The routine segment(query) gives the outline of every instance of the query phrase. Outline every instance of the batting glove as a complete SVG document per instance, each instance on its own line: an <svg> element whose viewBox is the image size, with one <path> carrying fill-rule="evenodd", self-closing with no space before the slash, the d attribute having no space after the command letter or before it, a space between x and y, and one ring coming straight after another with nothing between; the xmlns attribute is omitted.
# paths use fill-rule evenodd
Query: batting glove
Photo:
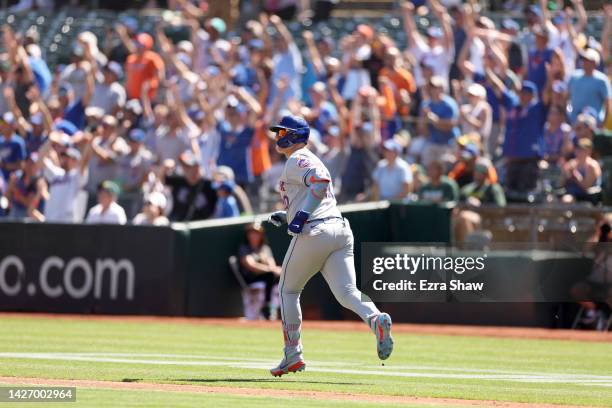
<svg viewBox="0 0 612 408"><path fill-rule="evenodd" d="M276 211L270 215L267 221L276 227L280 227L283 224L287 222L287 220L286 211Z"/></svg>
<svg viewBox="0 0 612 408"><path fill-rule="evenodd" d="M296 235L301 233L303 229L304 225L308 219L310 215L308 212L299 210L296 214L294 218L288 226L288 230L291 235L295 234Z"/></svg>

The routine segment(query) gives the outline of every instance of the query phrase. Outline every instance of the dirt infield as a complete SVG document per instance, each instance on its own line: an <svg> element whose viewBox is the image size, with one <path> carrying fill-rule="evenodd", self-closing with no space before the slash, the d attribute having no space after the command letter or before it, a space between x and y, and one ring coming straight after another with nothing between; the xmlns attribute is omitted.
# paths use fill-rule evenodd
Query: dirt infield
<svg viewBox="0 0 612 408"><path fill-rule="evenodd" d="M83 388L121 390L134 390L204 394L210 394L217 393L233 395L291 398L305 398L324 401L331 400L396 404L417 405L434 405L490 407L515 408L529 407L538 408L567 408L576 406L548 404L541 404L478 400L469 400L445 398L439 398L361 394L340 393L336 392L285 390L277 389L265 389L233 387L148 383L83 380L71 380L18 377L0 377L0 384L26 386L34 385L45 386L78 387Z"/></svg>
<svg viewBox="0 0 612 408"><path fill-rule="evenodd" d="M537 339L569 340L599 342L612 342L612 332L606 333L602 332L573 330L513 327L467 326L421 324L411 324L397 323L392 326L395 333L472 336ZM34 313L0 313L0 319L7 318L17 319L24 318L45 318L75 320L115 321L138 322L216 325L226 327L232 327L277 328L280 323L264 321L247 321L236 318L207 318L185 317L133 316L89 315ZM364 331L369 330L361 321L305 321L303 325L305 329Z"/></svg>

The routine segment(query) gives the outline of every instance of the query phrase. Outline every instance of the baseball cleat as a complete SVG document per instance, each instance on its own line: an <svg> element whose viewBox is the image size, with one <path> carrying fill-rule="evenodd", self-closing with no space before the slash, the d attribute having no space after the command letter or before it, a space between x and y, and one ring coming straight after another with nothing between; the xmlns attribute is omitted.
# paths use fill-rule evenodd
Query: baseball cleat
<svg viewBox="0 0 612 408"><path fill-rule="evenodd" d="M285 374L298 372L301 371L305 371L306 365L301 356L301 354L295 354L291 359L284 358L277 367L270 370L270 373L275 377L280 377Z"/></svg>
<svg viewBox="0 0 612 408"><path fill-rule="evenodd" d="M393 340L391 334L392 319L387 313L383 313L376 317L375 326L375 331L377 342L377 349L378 357L382 360L388 359L391 354L393 350Z"/></svg>

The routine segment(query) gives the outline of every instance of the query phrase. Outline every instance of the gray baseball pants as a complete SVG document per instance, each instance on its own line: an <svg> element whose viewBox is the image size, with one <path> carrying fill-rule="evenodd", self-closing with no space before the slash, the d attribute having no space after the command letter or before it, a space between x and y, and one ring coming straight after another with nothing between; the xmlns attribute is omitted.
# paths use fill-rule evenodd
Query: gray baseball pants
<svg viewBox="0 0 612 408"><path fill-rule="evenodd" d="M285 354L289 355L302 352L302 347L300 339L302 316L299 299L304 286L317 272L321 272L337 300L340 304L356 313L369 325L371 318L381 313L372 301L362 301L362 293L356 288L356 280L353 249L354 241L352 232L347 219L334 219L307 224L301 234L293 237L283 261L282 272L279 285L281 310L285 343Z"/></svg>

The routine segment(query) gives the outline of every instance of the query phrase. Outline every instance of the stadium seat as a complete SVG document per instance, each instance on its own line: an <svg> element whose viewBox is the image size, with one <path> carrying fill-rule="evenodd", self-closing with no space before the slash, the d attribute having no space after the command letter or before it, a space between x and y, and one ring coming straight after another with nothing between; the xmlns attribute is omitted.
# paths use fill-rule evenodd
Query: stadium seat
<svg viewBox="0 0 612 408"><path fill-rule="evenodd" d="M265 282L256 282L250 285L247 284L240 271L238 258L232 255L229 259L229 264L232 271L241 288L241 291L243 303L244 316L246 320L261 320L261 311L265 303Z"/></svg>

